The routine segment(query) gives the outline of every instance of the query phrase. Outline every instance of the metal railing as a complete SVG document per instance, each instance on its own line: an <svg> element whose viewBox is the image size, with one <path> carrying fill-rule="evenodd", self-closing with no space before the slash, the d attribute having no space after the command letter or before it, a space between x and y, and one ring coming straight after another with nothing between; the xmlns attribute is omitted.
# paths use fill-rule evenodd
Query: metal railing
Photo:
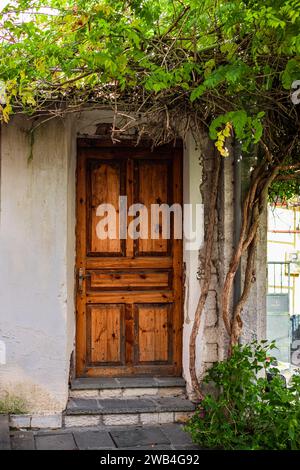
<svg viewBox="0 0 300 470"><path fill-rule="evenodd" d="M290 292L291 286L290 262L271 261L267 263L267 269L268 289L268 293L279 293Z"/></svg>

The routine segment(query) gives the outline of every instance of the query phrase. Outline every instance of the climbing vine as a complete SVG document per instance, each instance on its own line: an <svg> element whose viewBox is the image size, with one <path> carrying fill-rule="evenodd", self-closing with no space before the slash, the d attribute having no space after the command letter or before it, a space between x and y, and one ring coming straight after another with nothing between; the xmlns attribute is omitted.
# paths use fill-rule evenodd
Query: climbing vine
<svg viewBox="0 0 300 470"><path fill-rule="evenodd" d="M253 164L249 174L249 185L242 208L243 220L238 244L233 254L222 292L222 315L232 347L239 339L242 329L242 313L254 276L254 263L258 227L268 198L287 198L299 191L300 149L299 128L300 32L300 0L178 0L76 0L20 0L9 3L0 14L0 118L6 124L13 113L24 112L34 121L30 132L47 120L85 109L111 108L115 116L111 131L113 141L119 141L123 132L134 129L138 140L144 136L151 137L155 146L188 132L206 132L215 143L217 165L213 184L205 256L206 276L202 281L202 294L196 313L190 347L190 370L195 390L200 390L195 370L195 345L210 279L210 264L215 210L218 194L219 162L222 157L230 157L229 144L232 139L239 143L242 152L253 156ZM232 288L236 272L244 255L247 260L244 284L240 301L231 308Z"/></svg>

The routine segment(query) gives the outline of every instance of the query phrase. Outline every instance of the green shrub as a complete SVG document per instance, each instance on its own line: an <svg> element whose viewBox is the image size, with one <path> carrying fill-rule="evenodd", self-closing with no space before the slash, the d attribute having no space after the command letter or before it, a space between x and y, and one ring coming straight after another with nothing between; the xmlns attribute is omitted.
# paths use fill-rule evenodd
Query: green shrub
<svg viewBox="0 0 300 470"><path fill-rule="evenodd" d="M276 366L275 358L269 356L269 350L276 348L274 343L263 342L234 347L232 356L224 362L216 363L208 372L204 382L213 384L213 392L206 395L198 409L186 427L195 442L204 448L225 449L290 449L295 450L300 448L300 377L299 370L293 376L288 387Z"/></svg>
<svg viewBox="0 0 300 470"><path fill-rule="evenodd" d="M0 398L0 414L22 414L26 413L26 405L23 399L19 397L6 393L5 396Z"/></svg>

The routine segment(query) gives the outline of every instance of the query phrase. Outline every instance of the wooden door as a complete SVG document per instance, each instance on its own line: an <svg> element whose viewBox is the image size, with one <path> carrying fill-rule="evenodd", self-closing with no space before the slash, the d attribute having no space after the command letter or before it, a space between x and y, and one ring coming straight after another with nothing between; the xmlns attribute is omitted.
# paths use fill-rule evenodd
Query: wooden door
<svg viewBox="0 0 300 470"><path fill-rule="evenodd" d="M148 208L151 204L182 203L182 146L162 146L152 151L148 145L135 147L128 144L115 145L96 139L78 139L77 187L77 255L76 259L77 279L77 321L76 360L77 376L164 375L181 375L182 334L182 239L175 239L171 232L171 239L163 239L160 226L158 238L151 239L150 234L142 239L120 238L118 222L116 238L99 239L97 229L100 220L98 208L101 203L111 204L119 212L119 196L127 196L127 205L142 203ZM142 212L140 223L141 227L147 216ZM128 227L134 216L127 216Z"/></svg>

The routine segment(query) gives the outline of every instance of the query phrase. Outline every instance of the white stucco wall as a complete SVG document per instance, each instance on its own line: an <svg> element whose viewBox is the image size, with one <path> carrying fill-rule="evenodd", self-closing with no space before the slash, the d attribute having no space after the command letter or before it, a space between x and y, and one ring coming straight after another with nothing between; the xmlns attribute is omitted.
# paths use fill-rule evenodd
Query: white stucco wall
<svg viewBox="0 0 300 470"><path fill-rule="evenodd" d="M199 251L201 245L196 249L191 250L186 248L189 244L188 240L184 239L183 248L184 275L185 279L184 312L183 339L183 375L187 383L187 390L191 391L191 381L189 369L189 341L195 313L200 295L200 285L198 277L199 261ZM199 144L196 143L190 134L185 142L184 149L183 182L183 200L184 204L203 204L202 197L200 189L202 180L202 165L200 159L200 153ZM195 226L195 216L192 221ZM203 225L204 221L203 219L200 224ZM200 226L197 230L201 230Z"/></svg>
<svg viewBox="0 0 300 470"><path fill-rule="evenodd" d="M71 274L67 272L67 257L74 253L74 237L66 230L68 218L74 207L68 198L70 161L69 123L61 121L52 121L36 130L32 161L28 161L30 150L28 135L24 131L31 124L23 118L17 117L9 125L2 126L1 150L1 207L0 252L0 338L6 345L6 365L0 365L0 389L2 393L8 392L25 398L28 411L41 411L46 412L61 411L66 404L69 367L69 358L74 336L74 307L73 296L67 289L72 289ZM70 235L70 241L66 238Z"/></svg>

